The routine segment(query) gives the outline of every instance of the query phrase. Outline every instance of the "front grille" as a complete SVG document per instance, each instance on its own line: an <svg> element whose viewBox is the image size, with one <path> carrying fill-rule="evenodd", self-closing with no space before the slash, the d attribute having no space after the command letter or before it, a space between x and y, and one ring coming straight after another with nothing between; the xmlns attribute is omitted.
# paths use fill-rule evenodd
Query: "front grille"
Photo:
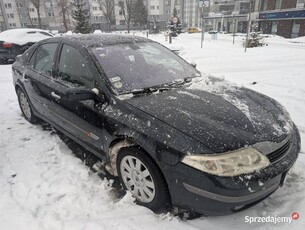
<svg viewBox="0 0 305 230"><path fill-rule="evenodd" d="M274 163L278 161L283 158L289 149L291 144L289 139L283 146L271 153L267 155L267 156L271 163Z"/></svg>

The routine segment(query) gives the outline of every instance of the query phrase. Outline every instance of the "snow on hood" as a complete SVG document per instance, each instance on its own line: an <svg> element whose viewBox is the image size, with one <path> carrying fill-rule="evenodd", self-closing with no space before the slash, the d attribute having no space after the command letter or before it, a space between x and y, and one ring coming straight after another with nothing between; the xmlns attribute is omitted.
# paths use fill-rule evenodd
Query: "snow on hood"
<svg viewBox="0 0 305 230"><path fill-rule="evenodd" d="M211 93L215 95L220 96L227 101L243 112L252 124L257 125L261 125L261 117L258 117L256 113L249 108L248 101L243 99L239 96L234 95L243 95L243 88L231 82L227 81L223 79L213 77L202 74L203 77L195 78L193 83L187 88L197 90L202 90ZM283 106L278 103L279 102L274 101L277 107L282 110L283 113L278 115L277 119L285 123L284 127L281 127L277 122L272 126L274 130L274 134L280 136L284 134L290 133L292 130L292 122L290 118L289 114Z"/></svg>
<svg viewBox="0 0 305 230"><path fill-rule="evenodd" d="M10 29L12 30L7 30L0 33L0 41L17 44L20 45L24 45L28 43L35 43L42 40L53 37L54 36L47 31L38 29Z"/></svg>

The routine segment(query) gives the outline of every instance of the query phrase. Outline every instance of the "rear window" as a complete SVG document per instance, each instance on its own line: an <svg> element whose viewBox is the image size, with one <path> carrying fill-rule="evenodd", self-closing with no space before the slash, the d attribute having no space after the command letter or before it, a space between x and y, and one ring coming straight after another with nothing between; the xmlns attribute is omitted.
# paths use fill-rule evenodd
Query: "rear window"
<svg viewBox="0 0 305 230"><path fill-rule="evenodd" d="M54 36L49 33L42 31L28 31L27 34L41 34L45 36L52 37Z"/></svg>

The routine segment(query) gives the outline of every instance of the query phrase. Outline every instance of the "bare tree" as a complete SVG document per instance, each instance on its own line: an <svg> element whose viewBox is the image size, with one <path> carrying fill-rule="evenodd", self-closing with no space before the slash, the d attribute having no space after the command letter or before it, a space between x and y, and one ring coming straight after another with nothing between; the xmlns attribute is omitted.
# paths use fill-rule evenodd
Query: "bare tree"
<svg viewBox="0 0 305 230"><path fill-rule="evenodd" d="M31 26L33 27L33 22L31 17L30 16L30 0L18 0L18 3L22 4L26 12L25 11L27 18L27 19Z"/></svg>
<svg viewBox="0 0 305 230"><path fill-rule="evenodd" d="M134 0L123 0L125 1L120 1L119 4L120 7L123 15L125 19L125 21L127 25L127 30L129 34L130 30L130 25L132 21L133 15L133 6Z"/></svg>
<svg viewBox="0 0 305 230"><path fill-rule="evenodd" d="M100 6L101 11L102 11L104 16L106 19L108 23L108 31L111 31L111 25L115 17L114 12L115 5L115 1L111 0L98 0L98 2Z"/></svg>
<svg viewBox="0 0 305 230"><path fill-rule="evenodd" d="M69 15L69 11L70 1L68 0L56 0L57 5L59 9L59 13L62 17L62 22L64 27L67 32L69 28L68 29L68 24L70 24Z"/></svg>
<svg viewBox="0 0 305 230"><path fill-rule="evenodd" d="M41 10L40 12L41 8L40 7L43 2L43 0L30 0L32 4L33 4L37 11L38 21L39 26L40 30L42 26L41 19Z"/></svg>

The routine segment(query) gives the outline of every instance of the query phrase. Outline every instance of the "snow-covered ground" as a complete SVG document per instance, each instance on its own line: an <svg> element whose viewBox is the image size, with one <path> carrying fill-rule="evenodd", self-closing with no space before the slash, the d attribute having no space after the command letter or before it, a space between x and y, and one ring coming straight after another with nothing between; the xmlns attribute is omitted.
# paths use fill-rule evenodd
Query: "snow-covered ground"
<svg viewBox="0 0 305 230"><path fill-rule="evenodd" d="M266 39L268 46L250 49L245 53L241 45L241 37L237 37L234 46L230 35L218 35L218 40L211 40L210 35L206 34L202 50L200 46L200 34L181 34L178 38L174 38L172 45L165 43L164 35L150 35L150 37L173 49L179 50L181 56L197 63L197 68L203 72L235 82L268 95L276 99L287 108L301 133L303 149L293 169L287 177L285 185L261 203L247 210L233 215L221 217L202 217L192 220L184 220L171 214L155 214L148 209L134 204L132 197L128 194L121 199L117 198L115 189L111 187L112 180L102 179L91 171L82 162L52 130L45 129L40 125L32 125L25 121L20 112L12 83L10 65L0 65L0 224L0 229L27 229L31 230L40 229L139 229L249 229L271 229L275 228L286 229L303 229L305 225L305 180L304 171L305 155L304 151L305 141L305 43L293 43L289 40L275 37ZM283 223L245 223L246 216L271 216L290 217L296 210L300 215L299 220L293 220L291 224Z"/></svg>

